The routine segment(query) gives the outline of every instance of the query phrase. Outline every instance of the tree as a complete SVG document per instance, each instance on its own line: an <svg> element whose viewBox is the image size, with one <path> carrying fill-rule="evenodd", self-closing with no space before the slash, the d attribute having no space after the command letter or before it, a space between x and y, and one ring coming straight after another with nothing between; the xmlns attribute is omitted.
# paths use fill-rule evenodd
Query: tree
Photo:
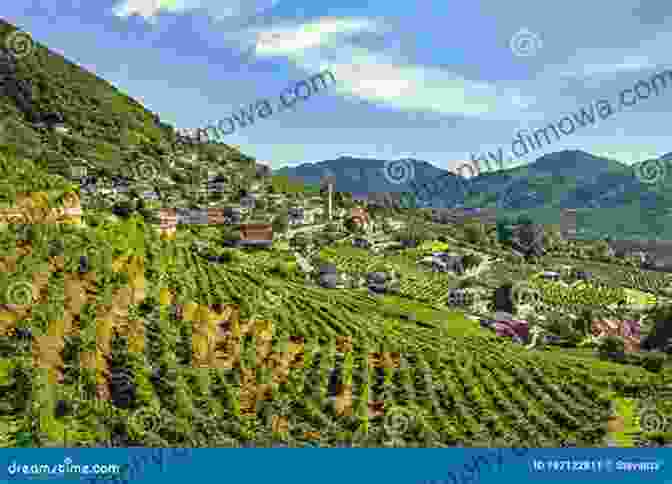
<svg viewBox="0 0 672 484"><path fill-rule="evenodd" d="M491 306L494 311L500 311L515 315L515 307L512 296L513 283L508 282L496 289L493 294L491 301Z"/></svg>
<svg viewBox="0 0 672 484"><path fill-rule="evenodd" d="M649 319L654 322L654 326L648 336L642 342L642 349L647 350L662 350L668 352L672 351L672 306L656 307L649 316Z"/></svg>
<svg viewBox="0 0 672 484"><path fill-rule="evenodd" d="M347 231L354 234L360 234L364 232L364 231L363 227L354 221L354 219L350 218L344 223L344 226Z"/></svg>
<svg viewBox="0 0 672 484"><path fill-rule="evenodd" d="M301 251L305 250L309 246L311 245L311 240L309 236L304 233L299 233L293 236L290 242L290 247L296 250Z"/></svg>
<svg viewBox="0 0 672 484"><path fill-rule="evenodd" d="M474 254L467 254L462 257L463 264L465 268L466 269L478 266L482 261L482 260L478 255Z"/></svg>
<svg viewBox="0 0 672 484"><path fill-rule="evenodd" d="M464 227L464 231L467 242L474 244L479 244L484 242L486 238L486 233L485 228L483 224L479 222L475 222L469 224Z"/></svg>
<svg viewBox="0 0 672 484"><path fill-rule="evenodd" d="M526 223L518 226L515 234L514 247L521 251L527 258L542 256L544 252L543 239L543 227L532 223Z"/></svg>
<svg viewBox="0 0 672 484"><path fill-rule="evenodd" d="M585 309L577 319L573 323L573 329L584 337L589 335L592 329L593 313L589 309Z"/></svg>
<svg viewBox="0 0 672 484"><path fill-rule="evenodd" d="M510 227L512 224L510 219L506 218L502 218L497 220L496 224L497 236L499 243L504 244L511 242L513 236L513 232Z"/></svg>
<svg viewBox="0 0 672 484"><path fill-rule="evenodd" d="M599 348L601 354L605 356L620 356L624 354L625 344L623 338L616 336L606 336L602 341Z"/></svg>
<svg viewBox="0 0 672 484"><path fill-rule="evenodd" d="M287 215L283 213L276 216L273 221L272 224L273 231L279 233L285 233L289 225L288 219Z"/></svg>

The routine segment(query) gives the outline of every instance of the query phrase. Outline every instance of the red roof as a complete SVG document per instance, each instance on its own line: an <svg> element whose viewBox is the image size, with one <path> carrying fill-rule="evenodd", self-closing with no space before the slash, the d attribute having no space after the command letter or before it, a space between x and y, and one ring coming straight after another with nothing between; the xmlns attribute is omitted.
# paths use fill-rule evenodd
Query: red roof
<svg viewBox="0 0 672 484"><path fill-rule="evenodd" d="M594 336L618 336L624 339L626 352L632 352L639 351L640 347L640 332L639 323L635 321L605 320L597 320L592 322L592 332Z"/></svg>
<svg viewBox="0 0 672 484"><path fill-rule="evenodd" d="M360 207L356 207L356 208L351 209L351 218L355 219L359 219L362 222L367 222L369 221L369 217L368 212L364 209Z"/></svg>
<svg viewBox="0 0 672 484"><path fill-rule="evenodd" d="M273 241L273 230L271 224L245 224L240 226L240 232L242 240L256 240Z"/></svg>

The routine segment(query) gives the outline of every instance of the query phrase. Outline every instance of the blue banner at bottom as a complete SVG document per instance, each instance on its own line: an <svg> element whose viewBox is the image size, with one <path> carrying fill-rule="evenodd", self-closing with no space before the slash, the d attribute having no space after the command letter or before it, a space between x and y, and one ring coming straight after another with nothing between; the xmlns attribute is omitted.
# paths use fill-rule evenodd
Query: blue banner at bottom
<svg viewBox="0 0 672 484"><path fill-rule="evenodd" d="M364 449L327 448L187 449L151 449L143 448L115 449L50 449L1 449L0 455L3 460L0 481L9 483L40 480L75 480L93 483L159 482L163 484L193 482L222 482L315 484L384 482L388 484L478 484L510 482L522 483L543 480L547 482L607 482L616 479L620 482L642 482L672 484L672 472L666 462L672 459L672 448L642 449L586 449L574 448L552 449L472 449Z"/></svg>

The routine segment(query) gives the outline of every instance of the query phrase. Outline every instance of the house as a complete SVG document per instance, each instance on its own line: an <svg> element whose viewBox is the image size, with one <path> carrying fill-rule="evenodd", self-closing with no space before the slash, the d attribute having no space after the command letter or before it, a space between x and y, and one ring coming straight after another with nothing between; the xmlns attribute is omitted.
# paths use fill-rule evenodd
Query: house
<svg viewBox="0 0 672 484"><path fill-rule="evenodd" d="M512 318L511 314L503 312L496 312L492 319L486 319L479 321L482 327L494 330L497 335L513 339L515 341L521 343L528 341L530 336L530 330L528 322L523 320L516 320Z"/></svg>
<svg viewBox="0 0 672 484"><path fill-rule="evenodd" d="M256 204L256 200L254 196L250 195L246 195L242 197L241 197L239 202L242 209L246 209L247 210L252 209L254 208Z"/></svg>
<svg viewBox="0 0 672 484"><path fill-rule="evenodd" d="M366 249L370 248L371 246L370 242L366 239L362 238L353 238L352 242L352 246L355 247L359 248Z"/></svg>
<svg viewBox="0 0 672 484"><path fill-rule="evenodd" d="M591 329L593 336L597 337L616 336L621 337L624 341L626 352L636 352L640 350L641 329L641 325L639 321L627 320L606 320L597 320L593 321Z"/></svg>
<svg viewBox="0 0 672 484"><path fill-rule="evenodd" d="M222 220L224 224L237 224L241 223L242 219L242 212L240 208L236 207L228 207L221 209L221 215L223 218Z"/></svg>
<svg viewBox="0 0 672 484"><path fill-rule="evenodd" d="M351 210L350 214L350 218L353 222L366 230L370 227L371 221L367 210L361 207L356 207Z"/></svg>
<svg viewBox="0 0 672 484"><path fill-rule="evenodd" d="M243 246L264 247L270 247L273 242L273 230L271 224L257 223L259 224L244 224L240 226L240 231L241 239L239 245Z"/></svg>
<svg viewBox="0 0 672 484"><path fill-rule="evenodd" d="M558 272L550 271L545 271L540 274L540 278L547 280L556 282L560 280L560 275Z"/></svg>
<svg viewBox="0 0 672 484"><path fill-rule="evenodd" d="M225 216L224 209L220 208L210 208L207 210L208 220L208 225L218 225L225 224Z"/></svg>
<svg viewBox="0 0 672 484"><path fill-rule="evenodd" d="M590 272L582 270L578 270L580 271L576 271L575 275L576 279L586 281L591 279L592 278L592 274Z"/></svg>
<svg viewBox="0 0 672 484"><path fill-rule="evenodd" d="M457 274L463 274L465 270L463 260L463 256L447 254L441 257L441 258L445 263L449 271L451 271Z"/></svg>
<svg viewBox="0 0 672 484"><path fill-rule="evenodd" d="M264 164L258 163L256 163L255 167L256 175L257 177L262 178L269 177L272 175L272 171L270 167L270 166Z"/></svg>
<svg viewBox="0 0 672 484"><path fill-rule="evenodd" d="M473 304L474 299L474 295L469 291L465 289L459 289L455 288L448 291L448 304L452 306L468 306Z"/></svg>
<svg viewBox="0 0 672 484"><path fill-rule="evenodd" d="M177 223L185 225L207 225L209 220L208 214L208 210L176 208L176 213Z"/></svg>
<svg viewBox="0 0 672 484"><path fill-rule="evenodd" d="M672 257L667 257L665 258L656 258L650 262L648 269L651 270L661 272L668 272L672 273Z"/></svg>
<svg viewBox="0 0 672 484"><path fill-rule="evenodd" d="M226 177L222 175L218 175L211 178L207 181L207 192L223 193L226 191L226 187L227 181Z"/></svg>
<svg viewBox="0 0 672 484"><path fill-rule="evenodd" d="M290 207L288 210L288 221L290 225L294 225L303 224L305 220L305 212L303 207Z"/></svg>
<svg viewBox="0 0 672 484"><path fill-rule="evenodd" d="M50 129L59 133L64 134L69 133L69 129L66 125L63 116L59 113L51 112L41 117L40 121Z"/></svg>

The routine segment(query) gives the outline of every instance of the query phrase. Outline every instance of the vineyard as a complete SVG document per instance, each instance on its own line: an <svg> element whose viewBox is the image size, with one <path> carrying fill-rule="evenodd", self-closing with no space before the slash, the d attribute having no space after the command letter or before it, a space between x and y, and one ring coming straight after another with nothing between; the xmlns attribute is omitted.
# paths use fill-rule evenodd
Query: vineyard
<svg viewBox="0 0 672 484"><path fill-rule="evenodd" d="M29 431L38 445L100 445L106 442L152 446L232 446L247 442L333 445L386 446L512 445L557 446L567 439L591 446L602 442L609 403L601 394L607 387L650 381L653 375L639 368L598 365L553 353L529 352L494 336L477 333L477 324L462 320L459 324L474 326L474 330L458 337L444 326L455 320L455 313L436 313L436 318L416 322L393 316L395 306L358 290L327 290L272 276L268 257L253 265L248 254L225 264L210 264L193 253L191 235L179 232L172 240L163 240L158 232L127 223L102 225L95 230L86 227L35 225L22 243L11 230L2 232L1 246L4 251L3 298L17 281L37 289L20 294L33 304L8 299L2 315L2 387L0 441L2 446L14 446L21 434ZM37 265L53 272L47 279L24 280L18 275L36 273ZM50 240L63 239L66 246L59 260L50 254ZM407 292L421 292L440 285L428 276ZM57 401L69 401L70 413L56 416ZM342 256L340 266L362 264L361 258ZM397 428L390 424L399 413L407 424Z"/></svg>
<svg viewBox="0 0 672 484"><path fill-rule="evenodd" d="M400 282L400 295L410 299L427 303L431 305L446 304L449 290L456 285L457 278L447 273L439 273L419 268L416 261L419 255L424 252L413 249L405 251L401 254L392 256L374 256L364 250L345 247L322 249L321 256L326 260L336 265L340 271L359 273L374 272L377 268L384 267L395 271L401 275Z"/></svg>
<svg viewBox="0 0 672 484"><path fill-rule="evenodd" d="M616 305L620 302L627 301L626 293L624 289L604 286L597 286L592 284L580 283L568 287L558 283L550 282L540 280L536 280L531 283L531 287L537 289L541 302L554 307L570 308L579 312L581 308L592 308L607 309L611 306Z"/></svg>

